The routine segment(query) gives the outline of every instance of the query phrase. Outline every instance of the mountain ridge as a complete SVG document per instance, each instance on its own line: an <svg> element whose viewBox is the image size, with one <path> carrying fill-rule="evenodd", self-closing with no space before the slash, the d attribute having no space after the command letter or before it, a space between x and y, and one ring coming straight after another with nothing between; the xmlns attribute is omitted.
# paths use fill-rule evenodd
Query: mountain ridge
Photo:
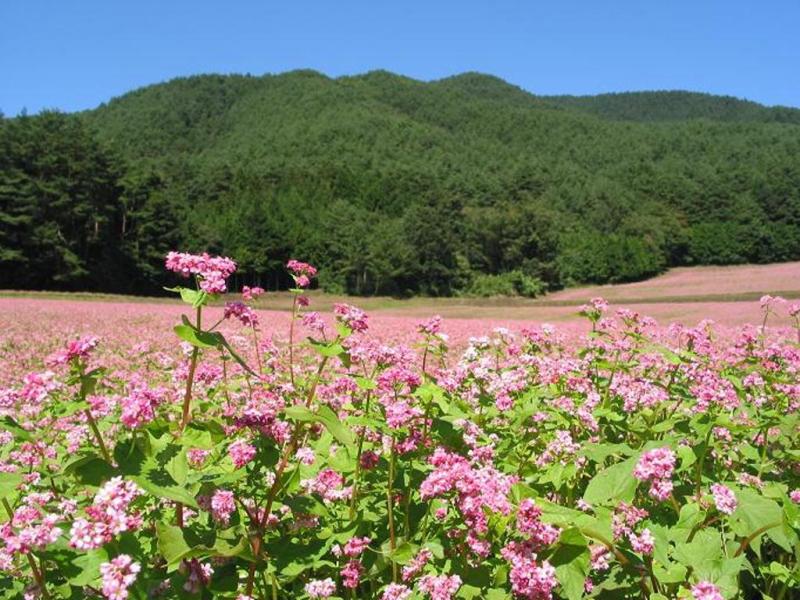
<svg viewBox="0 0 800 600"><path fill-rule="evenodd" d="M8 256L10 279L29 278L33 287L53 281L52 269L62 269L58 285L119 291L159 289L161 256L175 247L236 255L243 280L286 286L282 263L293 256L310 260L321 268L324 288L362 294L535 293L569 284L630 281L654 275L671 266L800 260L800 138L795 108L779 114L755 103L684 92L625 94L584 98L537 96L497 77L473 72L426 82L382 71L332 78L311 69L273 75L197 75L133 90L94 109L75 114L52 113L0 120L0 256ZM97 224L85 203L98 179L104 182L104 220ZM50 200L74 205L68 230L85 232L61 239L69 212L50 215ZM114 283L96 265L103 255L124 262ZM55 244L61 257L40 264L38 257ZM15 248L33 236L44 240L20 253ZM96 157L93 166L84 165L86 155ZM86 238L99 240L94 251Z"/></svg>

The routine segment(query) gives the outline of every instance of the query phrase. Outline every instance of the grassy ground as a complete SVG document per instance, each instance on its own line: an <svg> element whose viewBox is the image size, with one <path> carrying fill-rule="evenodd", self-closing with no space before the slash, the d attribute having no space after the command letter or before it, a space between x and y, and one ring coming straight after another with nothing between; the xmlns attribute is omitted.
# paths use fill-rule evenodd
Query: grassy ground
<svg viewBox="0 0 800 600"><path fill-rule="evenodd" d="M663 275L646 281L619 285L591 286L566 289L537 299L505 298L478 299L470 298L423 298L399 299L384 297L349 297L313 291L309 293L315 310L329 311L335 302L346 302L358 305L369 312L396 316L425 317L436 314L451 318L498 319L516 319L559 322L573 319L578 307L594 296L602 296L615 305L625 306L664 321L674 320L692 323L708 317L730 325L757 321L759 317L758 299L764 294L779 295L789 299L800 298L800 262L766 265L748 265L725 267L697 267L672 269ZM91 293L0 291L0 297L19 297L114 302L171 303L179 300L166 297L154 298ZM285 292L267 293L259 302L259 308L271 310L287 310L291 303L290 294Z"/></svg>

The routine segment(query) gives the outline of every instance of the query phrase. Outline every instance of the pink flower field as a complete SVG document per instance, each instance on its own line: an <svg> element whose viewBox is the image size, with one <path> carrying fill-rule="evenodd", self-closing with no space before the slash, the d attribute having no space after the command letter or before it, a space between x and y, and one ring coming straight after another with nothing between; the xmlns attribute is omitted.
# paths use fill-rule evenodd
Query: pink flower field
<svg viewBox="0 0 800 600"><path fill-rule="evenodd" d="M264 310L265 291L248 287L229 295L227 279L237 268L231 259L172 252L164 265L175 274L181 303L111 302L0 297L0 501L0 598L217 599L371 598L385 600L642 598L711 600L760 597L789 599L800 594L800 381L799 304L767 295L754 302L694 303L697 313L686 313L687 302L612 307L597 296L581 306L493 307L441 306L445 319L384 309L368 313L346 302L317 313L314 295L305 295L317 269L297 260L286 265L295 283L285 310Z"/></svg>

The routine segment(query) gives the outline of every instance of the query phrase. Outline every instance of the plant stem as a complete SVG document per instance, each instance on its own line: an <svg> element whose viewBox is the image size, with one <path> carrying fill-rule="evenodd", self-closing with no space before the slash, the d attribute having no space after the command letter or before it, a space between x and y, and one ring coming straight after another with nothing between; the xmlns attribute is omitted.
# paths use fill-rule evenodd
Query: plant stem
<svg viewBox="0 0 800 600"><path fill-rule="evenodd" d="M41 590L43 598L49 599L49 594L46 587L43 571L40 571L36 564L35 559L31 553L27 553L26 556L34 578L38 587ZM12 509L5 498L2 503L10 519L13 519L14 514Z"/></svg>
<svg viewBox="0 0 800 600"><path fill-rule="evenodd" d="M355 510L359 488L361 469L361 458L363 450L363 446L366 433L366 425L362 430L359 438L354 478L353 493L351 499L349 516L351 521L355 518ZM368 417L371 397L371 390L368 389L365 404L364 415Z"/></svg>
<svg viewBox="0 0 800 600"><path fill-rule="evenodd" d="M258 368L258 374L262 375L263 371L263 367L262 362L259 346L258 336L255 324L253 324L252 327L253 334L254 346Z"/></svg>
<svg viewBox="0 0 800 600"><path fill-rule="evenodd" d="M396 538L394 522L393 509L394 502L392 486L395 475L395 462L394 439L391 446L387 487L387 499L388 521L390 540L390 550L393 555L396 548ZM394 556L392 558L392 570L393 582L397 583L398 577L398 568Z"/></svg>
<svg viewBox="0 0 800 600"><path fill-rule="evenodd" d="M696 477L695 494L697 499L699 500L701 495L702 481L702 477L704 466L706 456L708 452L708 448L713 429L713 424L710 424L703 446L703 450L696 470Z"/></svg>
<svg viewBox="0 0 800 600"><path fill-rule="evenodd" d="M293 349L294 327L297 310L297 294L293 294L293 300L289 334L289 368L290 380L293 386L295 382L294 377L294 358Z"/></svg>
<svg viewBox="0 0 800 600"><path fill-rule="evenodd" d="M113 461L103 440L96 422L91 414L91 410L87 407L84 411L91 429L95 437L101 452L104 458L109 464L113 465Z"/></svg>
<svg viewBox="0 0 800 600"><path fill-rule="evenodd" d="M180 437L190 420L191 410L192 391L194 376L196 370L199 354L199 348L195 347L192 352L190 366L184 395L182 411L182 418L178 433ZM201 329L201 307L198 307L196 314L196 326L198 330Z"/></svg>
<svg viewBox="0 0 800 600"><path fill-rule="evenodd" d="M259 521L256 513L256 536L252 539L251 544L255 559L258 560L263 542L263 536L271 509L281 485L281 480L290 459L296 450L303 423L297 422L289 442L282 455L275 473L275 479L269 491L263 516ZM321 375L328 361L328 357L323 357L316 374L315 379L308 393L305 405L310 406L313 401ZM246 587L246 595L251 595L253 587L256 563L250 565Z"/></svg>
<svg viewBox="0 0 800 600"><path fill-rule="evenodd" d="M784 522L782 521L773 522L758 529L749 536L742 541L739 547L734 555L734 559L735 558L742 554L747 548L754 539L760 535L773 528L781 525Z"/></svg>

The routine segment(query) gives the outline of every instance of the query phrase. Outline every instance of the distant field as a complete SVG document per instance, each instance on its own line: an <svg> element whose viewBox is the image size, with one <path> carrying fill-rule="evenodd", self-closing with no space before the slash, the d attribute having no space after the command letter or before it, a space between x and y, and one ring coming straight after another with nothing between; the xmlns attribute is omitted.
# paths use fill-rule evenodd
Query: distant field
<svg viewBox="0 0 800 600"><path fill-rule="evenodd" d="M540 299L500 298L485 299L463 298L425 298L397 299L385 297L352 297L310 292L313 310L328 312L337 301L358 305L375 316L421 318L436 314L450 319L492 321L528 321L561 323L577 321L577 308L592 297L601 296L616 306L623 306L655 318L662 323L677 321L690 325L709 318L723 325L733 326L758 322L760 317L759 299L763 294L779 295L789 299L800 298L800 262L764 265L676 268L659 277L636 283L573 288L550 294ZM110 294L0 291L0 297L120 303L180 304L175 299L123 296ZM265 294L259 303L259 308L270 311L286 311L292 302L287 292ZM10 304L0 302L0 321ZM777 319L773 323L789 324L786 319ZM50 304L44 301L42 308Z"/></svg>

